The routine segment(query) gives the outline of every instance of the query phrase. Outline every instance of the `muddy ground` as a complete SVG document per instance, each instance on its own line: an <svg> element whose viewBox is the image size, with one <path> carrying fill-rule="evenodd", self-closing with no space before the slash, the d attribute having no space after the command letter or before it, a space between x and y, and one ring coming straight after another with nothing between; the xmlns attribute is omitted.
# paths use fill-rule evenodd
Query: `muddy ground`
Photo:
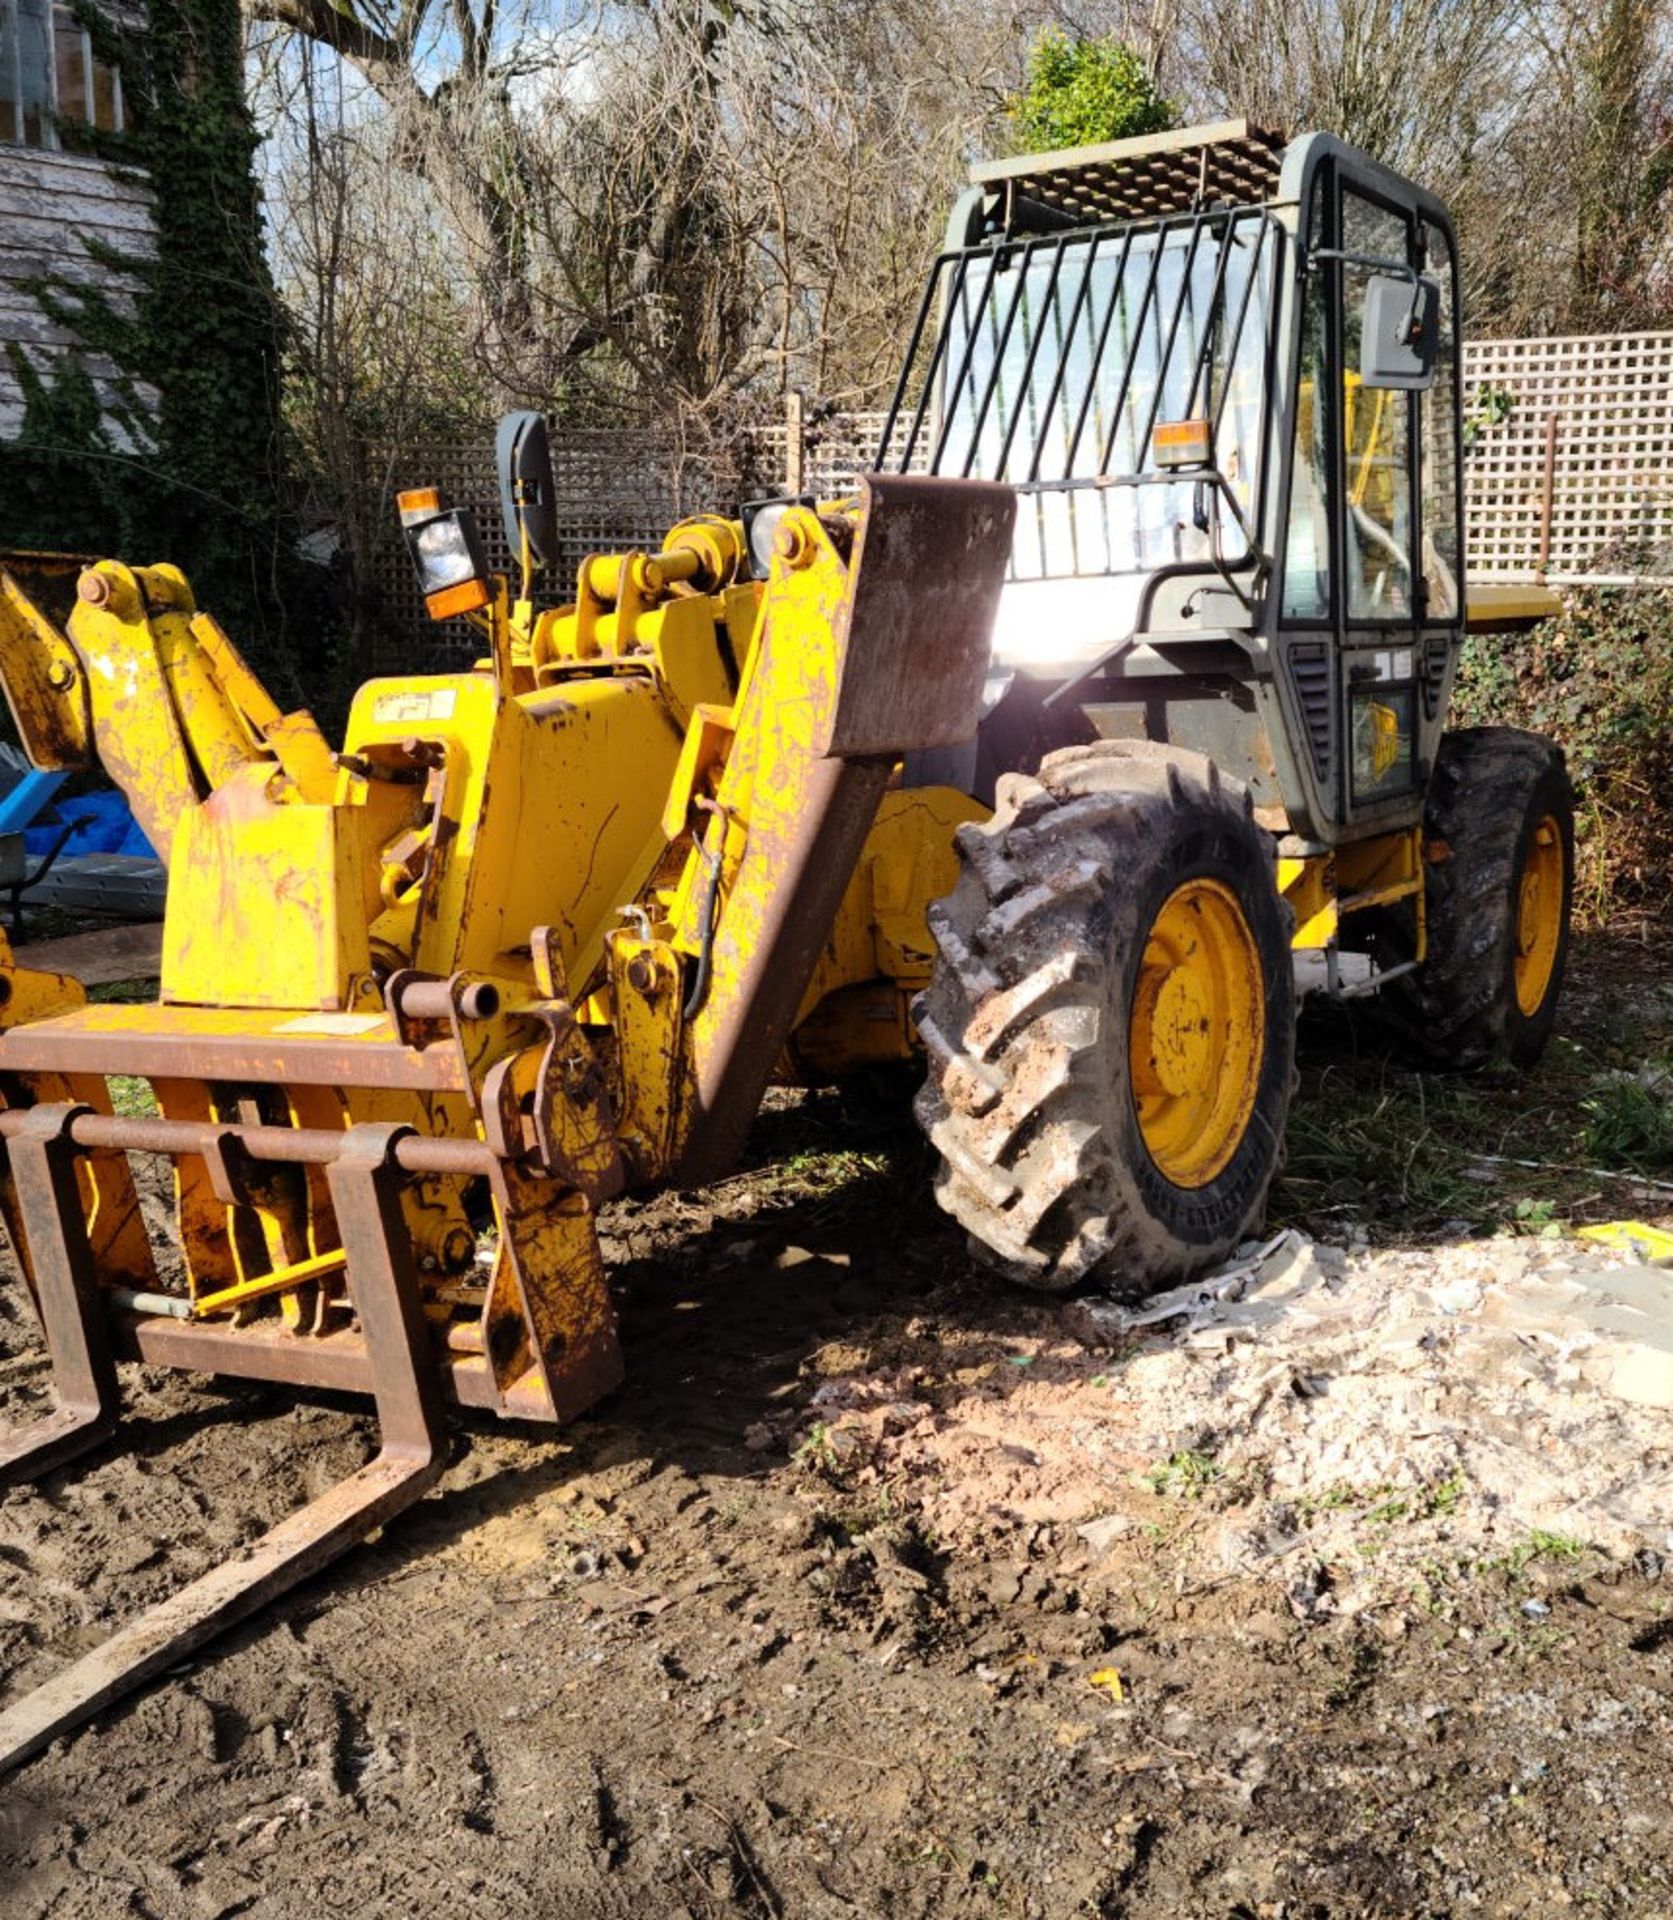
<svg viewBox="0 0 1673 1920"><path fill-rule="evenodd" d="M473 1426L442 1489L377 1541L182 1672L0 1783L0 1915L13 1916L692 1916L1132 1916L1134 1920L1349 1920L1350 1915L1673 1915L1673 1545L1631 1497L1673 1468L1673 1420L1650 1395L1605 1405L1570 1348L1526 1336L1529 1399L1495 1402L1496 1448L1466 1445L1481 1422L1447 1401L1449 1357L1517 1278L1608 1261L1572 1228L1625 1216L1673 1227L1673 1165L1673 1123L1658 1066L1673 1060L1673 976L1654 945L1626 931L1581 942L1561 1045L1530 1081L1421 1082L1387 1064L1362 1028L1310 1018L1290 1164L1272 1218L1328 1269L1318 1299L1380 1286L1422 1322L1401 1352L1414 1384L1356 1431L1311 1421L1345 1386L1297 1367L1275 1401L1241 1391L1291 1336L1289 1322L1235 1343L1182 1319L1121 1332L1081 1304L1020 1298L980 1272L927 1196L927 1164L909 1129L856 1120L829 1098L783 1099L761 1120L745 1172L705 1194L610 1214L630 1381L604 1408L558 1437ZM369 1454L371 1424L350 1406L132 1371L124 1443L0 1501L0 1699L14 1696ZM41 1405L45 1373L14 1284L0 1292L0 1420ZM1517 1447L1566 1486L1567 1522L1520 1504ZM1586 1522L1588 1448L1624 1519Z"/></svg>

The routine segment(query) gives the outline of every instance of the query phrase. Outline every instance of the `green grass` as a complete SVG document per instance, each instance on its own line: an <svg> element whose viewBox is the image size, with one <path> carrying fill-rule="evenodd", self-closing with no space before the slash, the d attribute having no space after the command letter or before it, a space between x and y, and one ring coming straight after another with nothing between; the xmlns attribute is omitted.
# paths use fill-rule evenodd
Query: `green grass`
<svg viewBox="0 0 1673 1920"><path fill-rule="evenodd" d="M1502 1199L1465 1173L1484 1139L1490 1139L1489 1118L1474 1090L1405 1073L1389 1064L1328 1065L1304 1084L1292 1107L1287 1134L1288 1162L1274 1198L1274 1225L1304 1224L1317 1233L1334 1223L1393 1223L1413 1237L1427 1237L1449 1220L1462 1220L1479 1229L1498 1223Z"/></svg>
<svg viewBox="0 0 1673 1920"><path fill-rule="evenodd" d="M158 981L151 977L136 977L93 985L86 989L88 1001L93 1004L129 1004L150 1002L156 998Z"/></svg>
<svg viewBox="0 0 1673 1920"><path fill-rule="evenodd" d="M1498 1068L1464 1076L1415 1072L1390 1055L1371 1022L1324 1008L1309 1011L1302 1028L1301 1077L1287 1128L1287 1165L1274 1189L1270 1223L1337 1239L1357 1231L1378 1245L1419 1245L1443 1231L1557 1238L1576 1224L1642 1214L1649 1203L1630 1177L1673 1178L1673 995L1626 998L1580 987L1564 998L1568 1033L1556 1038L1530 1073ZM1615 955L1604 953L1600 975Z"/></svg>
<svg viewBox="0 0 1673 1920"><path fill-rule="evenodd" d="M114 1112L119 1116L137 1118L155 1117L160 1110L149 1081L141 1077L126 1075L112 1075L107 1078ZM150 1002L156 997L157 983L154 978L137 977L91 986L86 990L90 1004L129 1004Z"/></svg>
<svg viewBox="0 0 1673 1920"><path fill-rule="evenodd" d="M149 1081L140 1077L125 1075L111 1075L108 1079L114 1113L123 1117L155 1117L160 1110Z"/></svg>
<svg viewBox="0 0 1673 1920"><path fill-rule="evenodd" d="M1673 1061L1648 1061L1633 1078L1608 1080L1580 1103L1583 1119L1580 1135L1587 1155L1596 1164L1626 1167L1656 1179L1673 1176Z"/></svg>

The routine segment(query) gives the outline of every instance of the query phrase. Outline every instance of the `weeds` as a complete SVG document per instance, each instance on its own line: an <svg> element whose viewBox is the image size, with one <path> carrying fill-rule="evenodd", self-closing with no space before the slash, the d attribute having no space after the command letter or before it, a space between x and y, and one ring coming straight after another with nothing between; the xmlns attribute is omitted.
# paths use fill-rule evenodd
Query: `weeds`
<svg viewBox="0 0 1673 1920"><path fill-rule="evenodd" d="M1542 1529L1533 1529L1505 1554L1482 1563L1482 1570L1503 1571L1513 1578L1521 1574L1538 1558L1564 1563L1571 1563L1583 1557L1588 1551L1587 1543L1576 1537Z"/></svg>
<svg viewBox="0 0 1673 1920"><path fill-rule="evenodd" d="M1509 1225L1517 1235L1545 1238L1559 1238L1563 1230L1562 1224L1555 1218L1556 1206L1552 1200L1525 1198L1516 1201Z"/></svg>
<svg viewBox="0 0 1673 1920"><path fill-rule="evenodd" d="M1399 1490L1388 1481L1363 1488L1339 1482L1320 1495L1305 1496L1295 1502L1296 1510L1306 1520L1322 1512L1363 1506L1365 1521L1384 1527L1402 1522L1414 1523L1436 1517L1449 1517L1457 1511L1467 1490L1467 1482L1461 1473L1431 1485Z"/></svg>
<svg viewBox="0 0 1673 1920"><path fill-rule="evenodd" d="M807 1194L831 1193L866 1177L887 1172L889 1163L885 1155L842 1148L838 1149L805 1149L792 1154L773 1174L774 1183L794 1187Z"/></svg>
<svg viewBox="0 0 1673 1920"><path fill-rule="evenodd" d="M1650 1177L1673 1175L1673 1062L1649 1062L1633 1077L1611 1079L1580 1103L1584 1117L1581 1136L1587 1156L1596 1163L1627 1168Z"/></svg>
<svg viewBox="0 0 1673 1920"><path fill-rule="evenodd" d="M1367 1511L1366 1519L1384 1525L1401 1521L1417 1522L1436 1517L1448 1517L1456 1512L1467 1487L1463 1476L1454 1475L1441 1482L1382 1499Z"/></svg>
<svg viewBox="0 0 1673 1920"><path fill-rule="evenodd" d="M126 1075L111 1075L107 1079L114 1113L122 1117L154 1117L160 1110L150 1082L142 1077Z"/></svg>
<svg viewBox="0 0 1673 1920"><path fill-rule="evenodd" d="M1456 1512L1463 1499L1466 1489L1466 1483L1462 1475L1451 1475L1428 1491L1428 1511L1435 1516L1449 1517Z"/></svg>
<svg viewBox="0 0 1673 1920"><path fill-rule="evenodd" d="M1576 912L1596 925L1624 906L1662 907L1673 868L1673 739L1665 720L1673 695L1673 597L1654 591L1580 590L1566 593L1563 614L1522 636L1471 640L1464 649L1455 683L1453 725L1504 720L1554 734L1562 743L1583 796L1577 815Z"/></svg>
<svg viewBox="0 0 1673 1920"><path fill-rule="evenodd" d="M1344 1483L1336 1483L1320 1495L1303 1495L1296 1502L1296 1510L1304 1518L1311 1518L1320 1512L1337 1510L1357 1504L1367 1496L1362 1491Z"/></svg>
<svg viewBox="0 0 1673 1920"><path fill-rule="evenodd" d="M1474 1086L1463 1086L1397 1070L1387 1059L1374 1057L1326 1066L1292 1106L1287 1131L1289 1161L1282 1182L1285 1196L1300 1202L1301 1218L1328 1215L1398 1219L1406 1229L1429 1235L1446 1221L1461 1220L1475 1228L1495 1224L1499 1196L1463 1172L1485 1139L1494 1139L1491 1117Z"/></svg>
<svg viewBox="0 0 1673 1920"><path fill-rule="evenodd" d="M1534 1528L1503 1554L1481 1560L1464 1555L1449 1561L1434 1559L1423 1561L1416 1569L1419 1585L1412 1590L1412 1601L1431 1617L1452 1617L1465 1592L1477 1581L1498 1574L1515 1583L1532 1564L1541 1559L1568 1566L1582 1559L1590 1550L1588 1544L1579 1538L1550 1530ZM1519 1620L1514 1623L1513 1633L1528 1650L1537 1651L1536 1634L1562 1631L1549 1627L1537 1628Z"/></svg>
<svg viewBox="0 0 1673 1920"><path fill-rule="evenodd" d="M1623 1196L1599 1183L1597 1173L1673 1177L1673 1025L1635 1002L1630 1029L1619 1008L1595 999L1578 1005L1572 1014L1586 1045L1564 1037L1553 1044L1535 1075L1483 1074L1464 1079L1415 1073L1374 1047L1355 1052L1376 1030L1320 1007L1303 1024L1302 1085L1287 1121L1288 1163L1273 1193L1272 1224L1298 1226L1320 1238L1344 1238L1344 1228L1382 1244L1419 1244L1457 1233L1555 1239L1582 1221L1616 1217ZM1649 1062L1630 1073L1616 1065L1644 1059Z"/></svg>
<svg viewBox="0 0 1673 1920"><path fill-rule="evenodd" d="M898 1172L888 1153L844 1147L801 1146L787 1155L746 1176L774 1207L804 1209L809 1219L836 1222L875 1203L877 1188Z"/></svg>
<svg viewBox="0 0 1673 1920"><path fill-rule="evenodd" d="M1455 1587L1461 1571L1460 1567L1429 1559L1418 1566L1417 1574L1422 1587L1413 1591L1413 1600L1429 1617L1445 1617L1452 1612Z"/></svg>
<svg viewBox="0 0 1673 1920"><path fill-rule="evenodd" d="M805 1470L820 1473L828 1477L835 1478L839 1463L830 1425L822 1420L814 1424L793 1452L792 1458L795 1464Z"/></svg>
<svg viewBox="0 0 1673 1920"><path fill-rule="evenodd" d="M92 985L86 989L88 1002L92 1004L120 1004L149 1002L155 998L157 983L153 977L133 977L120 980Z"/></svg>
<svg viewBox="0 0 1673 1920"><path fill-rule="evenodd" d="M1176 1493L1188 1499L1199 1498L1221 1479L1223 1470L1210 1454L1194 1449L1180 1449L1170 1455L1166 1461L1157 1463L1142 1476L1141 1483L1158 1497Z"/></svg>

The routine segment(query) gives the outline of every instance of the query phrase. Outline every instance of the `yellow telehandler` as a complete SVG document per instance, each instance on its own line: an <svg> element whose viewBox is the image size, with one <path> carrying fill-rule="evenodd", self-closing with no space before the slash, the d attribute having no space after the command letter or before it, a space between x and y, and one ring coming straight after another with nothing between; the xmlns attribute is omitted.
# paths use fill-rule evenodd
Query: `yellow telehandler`
<svg viewBox="0 0 1673 1920"><path fill-rule="evenodd" d="M943 1159L939 1193L985 1258L1032 1286L1149 1286L1211 1265L1257 1223L1278 1158L1292 1079L1296 983L1378 1000L1421 1052L1447 1063L1534 1058L1552 1023L1566 940L1573 828L1561 756L1531 735L1443 728L1464 620L1455 265L1446 213L1424 192L1323 135L1290 144L1234 124L979 168L927 285L877 465L847 500L778 499L676 525L658 551L586 557L568 605L540 606L530 584L559 541L544 422L512 415L499 442L511 569L494 572L472 514L421 488L399 503L431 615L475 624L484 655L469 671L376 679L360 690L335 751L306 712L282 713L177 569L98 560L81 568L67 617L0 570L0 680L37 766L106 769L170 867L157 1003L90 1006L74 981L19 969L0 942L0 1205L48 1338L61 1410L0 1444L0 1476L43 1473L112 1432L120 1359L371 1395L383 1443L371 1464L0 1714L3 1770L380 1526L437 1479L450 1405L540 1421L572 1419L618 1383L621 1369L595 1210L620 1192L711 1177L731 1163L771 1074L814 1082L921 1056L920 1116ZM182 1271L159 1273L140 1219L130 1155L171 1162ZM150 1083L155 1117L113 1112L112 1075ZM1483 625L1543 610L1471 597Z"/></svg>

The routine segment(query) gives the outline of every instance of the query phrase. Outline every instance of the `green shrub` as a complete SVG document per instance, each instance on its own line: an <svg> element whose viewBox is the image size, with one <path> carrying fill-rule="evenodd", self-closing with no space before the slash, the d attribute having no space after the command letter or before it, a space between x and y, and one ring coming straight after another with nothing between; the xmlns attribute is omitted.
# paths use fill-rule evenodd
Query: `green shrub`
<svg viewBox="0 0 1673 1920"><path fill-rule="evenodd" d="M1565 595L1564 613L1521 636L1478 636L1467 642L1455 686L1453 724L1509 723L1550 734L1563 744L1578 794L1576 912L1594 924L1623 909L1664 910L1673 893L1673 588L1575 590Z"/></svg>
<svg viewBox="0 0 1673 1920"><path fill-rule="evenodd" d="M1158 95L1142 58L1128 46L1114 37L1073 38L1048 29L1030 51L1026 86L1010 107L1012 124L1021 152L1053 150L1140 136L1165 130L1177 124L1178 106Z"/></svg>

